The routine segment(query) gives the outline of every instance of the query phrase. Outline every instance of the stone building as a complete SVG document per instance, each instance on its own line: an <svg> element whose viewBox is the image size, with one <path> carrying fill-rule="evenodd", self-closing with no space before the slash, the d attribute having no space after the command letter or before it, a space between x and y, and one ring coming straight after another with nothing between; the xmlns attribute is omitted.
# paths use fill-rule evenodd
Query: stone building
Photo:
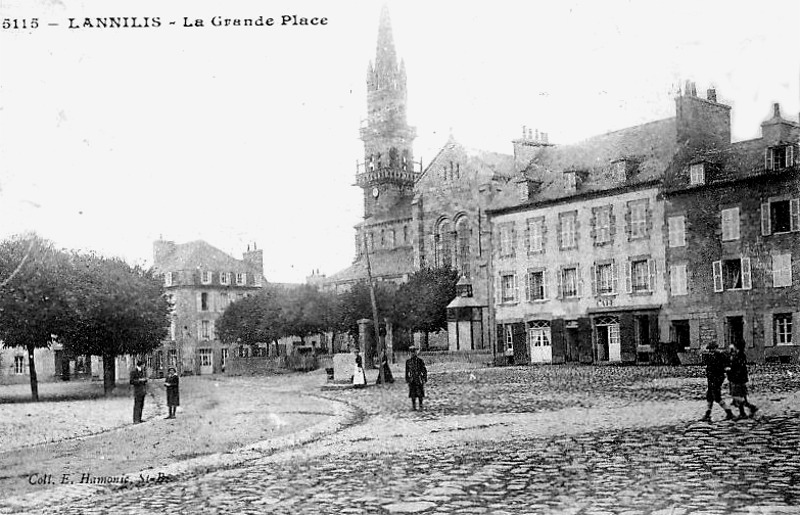
<svg viewBox="0 0 800 515"><path fill-rule="evenodd" d="M544 137L523 130L523 138L514 141L515 165L521 175L515 180L519 197L510 205L489 210L492 234L491 273L493 284L493 310L497 357L513 363L632 362L648 358L658 337L658 315L667 298L664 279L663 204L660 193L662 177L676 150L676 118L670 118L598 136L574 145L554 146Z"/></svg>
<svg viewBox="0 0 800 515"><path fill-rule="evenodd" d="M723 127L720 138L681 153L670 168L665 186L668 264L670 299L662 314L668 339L695 354L709 343L744 345L751 360L770 360L797 361L800 356L800 191L799 151L800 124L781 117L779 106L775 103L772 117L761 125L762 137L731 144L728 128ZM705 109L714 108L713 98L692 100Z"/></svg>
<svg viewBox="0 0 800 515"><path fill-rule="evenodd" d="M263 286L263 251L254 247L244 252L241 261L201 240L180 244L169 241L157 240L154 244L154 268L163 275L165 288L174 305L173 318L168 337L159 349L151 354L148 368L153 375L160 375L170 366L177 366L179 373L198 374L210 374L224 371L228 356L235 350L219 341L215 333L215 322L230 303L258 291Z"/></svg>
<svg viewBox="0 0 800 515"><path fill-rule="evenodd" d="M356 185L363 190L364 220L356 226L355 259L350 267L325 278L324 283L326 289L341 291L368 277L365 249L369 249L369 258L373 276L378 280L401 283L422 266L454 266L473 282L476 301L487 304L487 239L485 210L508 184L514 172L513 156L464 148L451 137L433 160L426 166L414 161L412 145L416 130L408 125L406 117L407 81L404 63L397 60L388 12L385 6L380 17L376 58L367 68L367 117L361 129L361 138L364 143L364 161L357 164ZM446 334L433 339L434 345L447 346Z"/></svg>

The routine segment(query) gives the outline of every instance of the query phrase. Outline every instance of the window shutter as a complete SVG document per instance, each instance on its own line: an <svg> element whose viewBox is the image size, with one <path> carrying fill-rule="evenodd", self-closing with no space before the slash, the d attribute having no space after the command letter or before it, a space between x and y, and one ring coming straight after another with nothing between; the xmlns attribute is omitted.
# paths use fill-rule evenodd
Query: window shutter
<svg viewBox="0 0 800 515"><path fill-rule="evenodd" d="M531 273L529 270L525 275L525 300L530 302L531 298L530 286L531 278Z"/></svg>
<svg viewBox="0 0 800 515"><path fill-rule="evenodd" d="M597 276L598 268L596 264L593 264L590 271L591 279L591 294L595 297L598 293L597 284L598 280Z"/></svg>
<svg viewBox="0 0 800 515"><path fill-rule="evenodd" d="M542 275L543 299L544 300L549 298L549 276L550 274L548 270L543 270Z"/></svg>
<svg viewBox="0 0 800 515"><path fill-rule="evenodd" d="M751 270L750 259L744 257L741 259L742 283L742 289L747 290L752 289L752 283Z"/></svg>
<svg viewBox="0 0 800 515"><path fill-rule="evenodd" d="M500 276L496 276L495 279L495 293L494 297L495 301L496 304L500 304L502 300L502 296L501 287L502 287L501 280Z"/></svg>
<svg viewBox="0 0 800 515"><path fill-rule="evenodd" d="M615 261L612 261L611 265L612 283L612 293L615 294L618 292L618 269Z"/></svg>
<svg viewBox="0 0 800 515"><path fill-rule="evenodd" d="M580 266L576 266L575 268L576 272L576 278L577 296L580 297L583 295L583 283L584 285L583 277L582 275Z"/></svg>
<svg viewBox="0 0 800 515"><path fill-rule="evenodd" d="M656 265L656 261L653 259L649 259L648 262L649 271L648 282L648 290L652 292L655 288L656 276L657 270Z"/></svg>
<svg viewBox="0 0 800 515"><path fill-rule="evenodd" d="M242 285L246 285L247 283L247 273L243 272L242 275Z"/></svg>
<svg viewBox="0 0 800 515"><path fill-rule="evenodd" d="M786 155L786 166L789 167L793 166L794 162L794 145L789 145L787 146Z"/></svg>
<svg viewBox="0 0 800 515"><path fill-rule="evenodd" d="M722 261L714 261L712 264L713 278L714 288L714 292L723 292L722 269Z"/></svg>
<svg viewBox="0 0 800 515"><path fill-rule="evenodd" d="M761 231L762 235L766 236L771 234L770 206L770 202L766 202L761 204Z"/></svg>
<svg viewBox="0 0 800 515"><path fill-rule="evenodd" d="M686 244L685 216L680 216L677 221L678 229L678 246L685 246Z"/></svg>
<svg viewBox="0 0 800 515"><path fill-rule="evenodd" d="M626 264L625 268L626 273L625 280L625 289L628 294L632 293L632 263L629 259Z"/></svg>
<svg viewBox="0 0 800 515"><path fill-rule="evenodd" d="M681 287L683 294L688 294L688 265L683 265L681 268Z"/></svg>
<svg viewBox="0 0 800 515"><path fill-rule="evenodd" d="M669 274L670 294L673 296L678 295L678 283L679 267L675 265L669 266Z"/></svg>
<svg viewBox="0 0 800 515"><path fill-rule="evenodd" d="M796 232L800 231L800 198L794 198L790 200L790 229L792 232Z"/></svg>
<svg viewBox="0 0 800 515"><path fill-rule="evenodd" d="M563 298L563 269L556 269L556 277L557 287L556 298L560 299Z"/></svg>
<svg viewBox="0 0 800 515"><path fill-rule="evenodd" d="M196 336L196 341L201 341L202 339L202 321L197 321L197 326L196 331L197 329Z"/></svg>
<svg viewBox="0 0 800 515"><path fill-rule="evenodd" d="M768 312L763 315L764 329L764 346L770 346L770 347L775 345L775 338L773 322L773 312Z"/></svg>
<svg viewBox="0 0 800 515"><path fill-rule="evenodd" d="M791 258L791 254L786 254L785 267L785 272L784 276L786 285L791 287L793 284L792 269Z"/></svg>
<svg viewBox="0 0 800 515"><path fill-rule="evenodd" d="M740 239L740 211L738 207L731 210L731 221L730 219L731 227L731 231L730 235L732 239L736 240Z"/></svg>
<svg viewBox="0 0 800 515"><path fill-rule="evenodd" d="M512 256L512 257L516 255L517 239L516 233L516 229L515 225L512 225L510 229L511 243L510 255Z"/></svg>
<svg viewBox="0 0 800 515"><path fill-rule="evenodd" d="M215 323L212 319L209 323L209 337L212 341L216 339L215 330Z"/></svg>
<svg viewBox="0 0 800 515"><path fill-rule="evenodd" d="M768 149L765 149L765 169L770 171L773 167L772 166L772 152L770 148L766 148Z"/></svg>
<svg viewBox="0 0 800 515"><path fill-rule="evenodd" d="M520 298L519 291L518 278L517 274L515 274L511 277L513 277L514 299L513 299L516 303Z"/></svg>
<svg viewBox="0 0 800 515"><path fill-rule="evenodd" d="M531 252L532 248L531 247L531 223L529 220L527 223L526 221L525 238L525 248L527 252Z"/></svg>
<svg viewBox="0 0 800 515"><path fill-rule="evenodd" d="M201 312L202 310L202 295L201 293L197 293L196 296L196 304L197 312Z"/></svg>

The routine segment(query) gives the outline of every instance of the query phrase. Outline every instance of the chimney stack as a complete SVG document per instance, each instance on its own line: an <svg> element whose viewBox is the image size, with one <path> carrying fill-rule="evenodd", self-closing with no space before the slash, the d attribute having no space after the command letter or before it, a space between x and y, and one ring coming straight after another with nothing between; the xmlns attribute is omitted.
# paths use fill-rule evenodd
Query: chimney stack
<svg viewBox="0 0 800 515"><path fill-rule="evenodd" d="M528 133L527 126L523 125L522 130L522 139L524 140L528 137Z"/></svg>
<svg viewBox="0 0 800 515"><path fill-rule="evenodd" d="M773 106L773 112L774 110L773 116L776 118L780 118L781 116L780 111L780 107L779 103L774 103Z"/></svg>
<svg viewBox="0 0 800 515"><path fill-rule="evenodd" d="M717 102L716 91L713 87L707 90L707 100L714 102Z"/></svg>

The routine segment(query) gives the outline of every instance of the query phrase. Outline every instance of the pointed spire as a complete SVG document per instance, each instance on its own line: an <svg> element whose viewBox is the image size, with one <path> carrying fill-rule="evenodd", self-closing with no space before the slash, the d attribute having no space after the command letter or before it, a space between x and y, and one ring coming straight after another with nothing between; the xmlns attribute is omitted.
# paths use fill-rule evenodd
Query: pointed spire
<svg viewBox="0 0 800 515"><path fill-rule="evenodd" d="M376 54L374 65L375 84L376 89L393 88L397 86L398 63L392 33L391 22L388 7L385 3L381 11L378 34Z"/></svg>

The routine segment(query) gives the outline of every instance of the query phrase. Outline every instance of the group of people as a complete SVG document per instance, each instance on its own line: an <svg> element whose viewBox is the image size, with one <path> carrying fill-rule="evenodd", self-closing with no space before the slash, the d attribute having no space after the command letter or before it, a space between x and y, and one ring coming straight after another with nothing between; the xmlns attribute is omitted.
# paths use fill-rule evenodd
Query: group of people
<svg viewBox="0 0 800 515"><path fill-rule="evenodd" d="M144 362L139 360L130 375L130 384L133 385L134 391L133 423L137 424L142 422L142 415L147 388L148 381L144 367ZM179 386L179 378L176 368L169 366L164 385L166 389L168 412L167 420L176 418L177 407L180 405Z"/></svg>
<svg viewBox="0 0 800 515"><path fill-rule="evenodd" d="M707 409L701 420L706 421L711 421L711 413L715 401L726 412L726 421L736 418L732 410L722 397L722 387L727 375L733 407L738 408L739 412L738 419L748 418L744 408L748 408L751 417L757 412L758 408L748 401L747 385L748 381L747 360L743 345L730 345L727 353L720 350L716 343L712 342L707 347L708 351L706 358L706 372L708 387L706 395Z"/></svg>
<svg viewBox="0 0 800 515"><path fill-rule="evenodd" d="M424 362L417 354L416 346L412 346L408 348L412 356L405 362L405 379L409 389L409 397L412 402L412 409L417 410L417 403L419 406L419 410L423 410L423 400L425 396L424 386L427 381L427 370ZM363 388L367 385L366 375L364 371L362 358L357 353L355 361L352 384L356 388ZM384 353L381 358L381 366L376 384L380 384L382 381L386 383L395 383L387 357Z"/></svg>

